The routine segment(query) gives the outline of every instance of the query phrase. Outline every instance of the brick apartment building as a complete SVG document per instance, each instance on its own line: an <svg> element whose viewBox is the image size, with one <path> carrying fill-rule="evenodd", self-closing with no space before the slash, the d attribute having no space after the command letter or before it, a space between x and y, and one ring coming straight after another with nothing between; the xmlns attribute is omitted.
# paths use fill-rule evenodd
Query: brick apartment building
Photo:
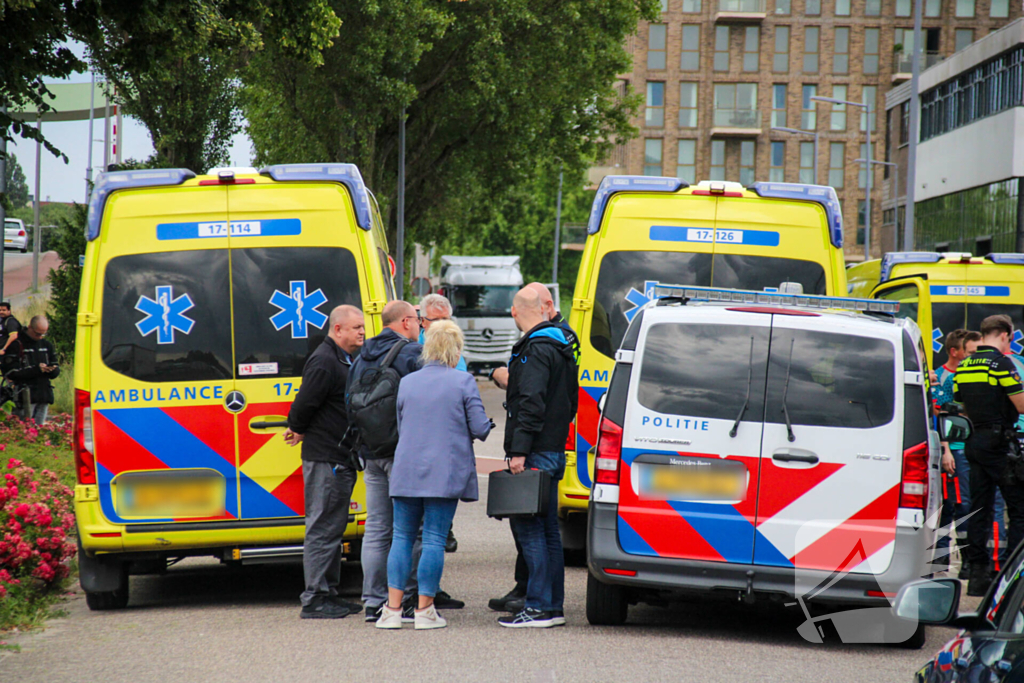
<svg viewBox="0 0 1024 683"><path fill-rule="evenodd" d="M750 184L757 180L827 184L836 187L844 208L848 259L862 256L867 170L853 160L865 157L867 117L863 109L812 102L814 95L872 104L872 158L881 161L886 133L885 92L910 78L910 57L913 47L913 0L661 0L662 14L659 23L642 22L626 47L633 56L633 72L621 76L620 88L643 94L646 104L636 122L641 136L617 148L604 164L591 170L592 181L611 173L677 176L685 180L722 179ZM923 70L1022 15L1021 0L923 0ZM892 244L891 225L882 226L882 199L890 197L892 179L875 165L872 199L872 254L878 256ZM814 172L814 137L770 130L774 125L819 133L817 178Z"/></svg>

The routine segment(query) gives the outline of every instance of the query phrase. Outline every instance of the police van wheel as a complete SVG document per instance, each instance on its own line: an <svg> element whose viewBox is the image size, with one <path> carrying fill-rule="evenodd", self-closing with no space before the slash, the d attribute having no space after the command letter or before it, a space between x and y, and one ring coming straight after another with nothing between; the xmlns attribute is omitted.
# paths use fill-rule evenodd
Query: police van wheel
<svg viewBox="0 0 1024 683"><path fill-rule="evenodd" d="M621 625L626 621L628 612L628 597L625 589L620 586L605 584L588 574L586 605L586 614L588 621L591 625Z"/></svg>

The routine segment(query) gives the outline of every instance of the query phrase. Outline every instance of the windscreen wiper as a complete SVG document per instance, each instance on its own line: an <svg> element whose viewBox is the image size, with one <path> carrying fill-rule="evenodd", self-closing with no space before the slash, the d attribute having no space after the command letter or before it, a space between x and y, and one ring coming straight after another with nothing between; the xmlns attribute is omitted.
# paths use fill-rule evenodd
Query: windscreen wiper
<svg viewBox="0 0 1024 683"><path fill-rule="evenodd" d="M786 376L782 401L782 412L784 416L787 429L788 439L791 442L795 441L795 436L792 428L792 424L787 405L788 391L790 383L794 347L795 339L791 339L791 345L789 361Z"/></svg>
<svg viewBox="0 0 1024 683"><path fill-rule="evenodd" d="M749 360L748 367L748 378L745 399L741 409L734 422L729 434L731 438L735 438L737 434L739 425L748 407L749 403L752 381L753 354L754 344L754 338L752 335L751 339Z"/></svg>

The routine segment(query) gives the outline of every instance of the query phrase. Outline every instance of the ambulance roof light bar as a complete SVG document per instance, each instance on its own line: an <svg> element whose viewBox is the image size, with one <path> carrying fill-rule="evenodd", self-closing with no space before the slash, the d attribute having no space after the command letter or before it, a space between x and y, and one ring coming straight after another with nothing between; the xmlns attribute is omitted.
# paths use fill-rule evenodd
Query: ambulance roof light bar
<svg viewBox="0 0 1024 683"><path fill-rule="evenodd" d="M678 178L647 176L622 176L610 175L603 179L595 195L590 216L588 221L587 234L592 235L599 232L606 206L612 195L622 192L657 192L672 193L689 186L686 182Z"/></svg>
<svg viewBox="0 0 1024 683"><path fill-rule="evenodd" d="M1024 254L1016 253L991 253L983 257L996 264L1019 265L1024 265Z"/></svg>
<svg viewBox="0 0 1024 683"><path fill-rule="evenodd" d="M366 231L372 230L372 223L369 194L359 170L355 164L347 163L323 163L319 164L279 164L260 169L260 175L268 176L277 181L323 181L338 182L346 186L352 198L359 227Z"/></svg>
<svg viewBox="0 0 1024 683"><path fill-rule="evenodd" d="M880 282L886 282L889 278L894 265L904 263L937 263L946 255L938 252L888 252L882 258L880 268Z"/></svg>
<svg viewBox="0 0 1024 683"><path fill-rule="evenodd" d="M85 234L88 242L99 238L103 213L106 202L114 191L134 188L164 186L177 186L194 177L195 173L187 169L146 169L139 170L108 172L100 174L90 196Z"/></svg>
<svg viewBox="0 0 1024 683"><path fill-rule="evenodd" d="M894 315L899 312L899 302L882 300L784 293L763 291L727 289L657 283L654 286L654 298L681 298L688 301L703 302L737 303L746 305L795 306L806 308L855 311L867 313Z"/></svg>
<svg viewBox="0 0 1024 683"><path fill-rule="evenodd" d="M831 244L837 248L843 248L843 223L841 207L835 190L830 186L794 183L755 182L750 189L763 198L793 199L797 200L812 201L821 205L825 209Z"/></svg>

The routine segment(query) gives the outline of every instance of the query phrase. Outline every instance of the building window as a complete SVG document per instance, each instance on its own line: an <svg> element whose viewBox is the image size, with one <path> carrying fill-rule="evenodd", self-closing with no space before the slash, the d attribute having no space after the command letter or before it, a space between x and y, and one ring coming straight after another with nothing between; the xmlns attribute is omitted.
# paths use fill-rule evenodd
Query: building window
<svg viewBox="0 0 1024 683"><path fill-rule="evenodd" d="M806 0L805 5L805 14L808 16L817 16L821 14L821 0Z"/></svg>
<svg viewBox="0 0 1024 683"><path fill-rule="evenodd" d="M924 13L926 17L934 18L941 16L941 0L925 0L925 4Z"/></svg>
<svg viewBox="0 0 1024 683"><path fill-rule="evenodd" d="M899 144L900 146L909 144L909 131L910 111L909 102L904 102L900 104L900 121Z"/></svg>
<svg viewBox="0 0 1024 683"><path fill-rule="evenodd" d="M1009 11L1009 0L992 0L990 7L990 17L995 18L1004 18L1008 17Z"/></svg>
<svg viewBox="0 0 1024 683"><path fill-rule="evenodd" d="M755 171L756 145L755 141L749 140L743 140L740 144L740 183L745 187L749 187L753 185L755 181Z"/></svg>
<svg viewBox="0 0 1024 683"><path fill-rule="evenodd" d="M791 15L791 0L776 0L775 7L775 15Z"/></svg>
<svg viewBox="0 0 1024 683"><path fill-rule="evenodd" d="M907 17L911 16L913 3L913 0L896 0L896 5L895 12L897 17Z"/></svg>
<svg viewBox="0 0 1024 683"><path fill-rule="evenodd" d="M835 16L850 16L850 0L836 0L835 9Z"/></svg>
<svg viewBox="0 0 1024 683"><path fill-rule="evenodd" d="M879 67L879 35L880 29L876 28L866 28L864 36L864 51L863 72L866 74L877 74Z"/></svg>
<svg viewBox="0 0 1024 683"><path fill-rule="evenodd" d="M769 182L785 182L785 147L786 143L782 141L772 141L770 149L770 161Z"/></svg>
<svg viewBox="0 0 1024 683"><path fill-rule="evenodd" d="M745 27L743 59L743 71L748 72L757 72L759 69L759 27Z"/></svg>
<svg viewBox="0 0 1024 683"><path fill-rule="evenodd" d="M644 175L651 176L661 176L663 172L662 169L662 147L663 143L662 139L650 138L645 140L644 171Z"/></svg>
<svg viewBox="0 0 1024 683"><path fill-rule="evenodd" d="M845 131L847 123L846 116L846 104L831 104L830 126L830 130L835 131ZM832 91L832 98L846 100L847 98L847 85L834 85Z"/></svg>
<svg viewBox="0 0 1024 683"><path fill-rule="evenodd" d="M864 245L865 241L865 234L866 200L859 199L857 205L857 225L858 227L856 241L857 245Z"/></svg>
<svg viewBox="0 0 1024 683"><path fill-rule="evenodd" d="M696 182L696 166L695 159L696 141L691 139L683 139L678 141L678 151L676 176L691 185Z"/></svg>
<svg viewBox="0 0 1024 683"><path fill-rule="evenodd" d="M817 180L814 173L814 142L800 142L800 155L799 182L806 184L816 184Z"/></svg>
<svg viewBox="0 0 1024 683"><path fill-rule="evenodd" d="M869 163L859 163L858 180L858 188L863 189L867 188L868 171ZM860 154L859 158L864 159L868 159L867 143L860 143Z"/></svg>
<svg viewBox="0 0 1024 683"><path fill-rule="evenodd" d="M865 5L865 16L879 16L881 13L881 0L866 0Z"/></svg>
<svg viewBox="0 0 1024 683"><path fill-rule="evenodd" d="M649 39L647 59L647 68L650 70L662 70L666 68L666 32L667 26L664 24L651 24L649 27Z"/></svg>
<svg viewBox="0 0 1024 683"><path fill-rule="evenodd" d="M754 128L761 127L757 109L757 83L732 83L730 84L714 84L714 126L745 128Z"/></svg>
<svg viewBox="0 0 1024 683"><path fill-rule="evenodd" d="M820 27L806 27L805 32L803 63L803 73L813 74L818 72L819 52L819 39Z"/></svg>
<svg viewBox="0 0 1024 683"><path fill-rule="evenodd" d="M697 113L698 91L698 84L691 82L682 82L680 85L680 99L679 120L678 124L680 128L693 128L697 127L698 117Z"/></svg>
<svg viewBox="0 0 1024 683"><path fill-rule="evenodd" d="M730 66L729 41L730 32L728 26L715 26L714 62L713 67L715 71L729 71Z"/></svg>
<svg viewBox="0 0 1024 683"><path fill-rule="evenodd" d="M660 0L660 11L663 13L668 11L668 0Z"/></svg>
<svg viewBox="0 0 1024 683"><path fill-rule="evenodd" d="M958 52L972 43L974 39L973 33L974 33L972 29L955 29L955 51Z"/></svg>
<svg viewBox="0 0 1024 683"><path fill-rule="evenodd" d="M843 188L844 184L845 158L845 143L839 142L830 142L828 184L837 189Z"/></svg>
<svg viewBox="0 0 1024 683"><path fill-rule="evenodd" d="M789 45L790 31L789 27L783 26L776 26L775 30L773 63L773 71L777 73L787 73L789 70Z"/></svg>
<svg viewBox="0 0 1024 683"><path fill-rule="evenodd" d="M849 70L849 45L850 27L836 27L835 32L833 63L833 74L847 74Z"/></svg>
<svg viewBox="0 0 1024 683"><path fill-rule="evenodd" d="M772 91L771 127L787 127L787 84L774 84Z"/></svg>
<svg viewBox="0 0 1024 683"><path fill-rule="evenodd" d="M700 67L700 25L682 25L680 69L684 71L698 71Z"/></svg>
<svg viewBox="0 0 1024 683"><path fill-rule="evenodd" d="M664 127L664 82L647 82L647 91L645 127Z"/></svg>
<svg viewBox="0 0 1024 683"><path fill-rule="evenodd" d="M702 5L701 0L683 0L682 5L682 11L688 13L700 13L702 10Z"/></svg>
<svg viewBox="0 0 1024 683"><path fill-rule="evenodd" d="M861 102L870 105L872 114L875 118L872 121L872 130L875 131L876 129L875 121L877 121L877 86L869 85L864 85L862 91L862 97ZM862 107L860 117L860 131L867 131L868 116L867 111Z"/></svg>
<svg viewBox="0 0 1024 683"><path fill-rule="evenodd" d="M711 145L711 163L709 180L725 180L725 140L712 140Z"/></svg>
<svg viewBox="0 0 1024 683"><path fill-rule="evenodd" d="M803 85L802 89L801 112L801 119L800 128L804 130L816 130L816 102L810 98L817 96L817 85Z"/></svg>
<svg viewBox="0 0 1024 683"><path fill-rule="evenodd" d="M975 16L975 0L955 0L955 16L959 18L971 18Z"/></svg>

